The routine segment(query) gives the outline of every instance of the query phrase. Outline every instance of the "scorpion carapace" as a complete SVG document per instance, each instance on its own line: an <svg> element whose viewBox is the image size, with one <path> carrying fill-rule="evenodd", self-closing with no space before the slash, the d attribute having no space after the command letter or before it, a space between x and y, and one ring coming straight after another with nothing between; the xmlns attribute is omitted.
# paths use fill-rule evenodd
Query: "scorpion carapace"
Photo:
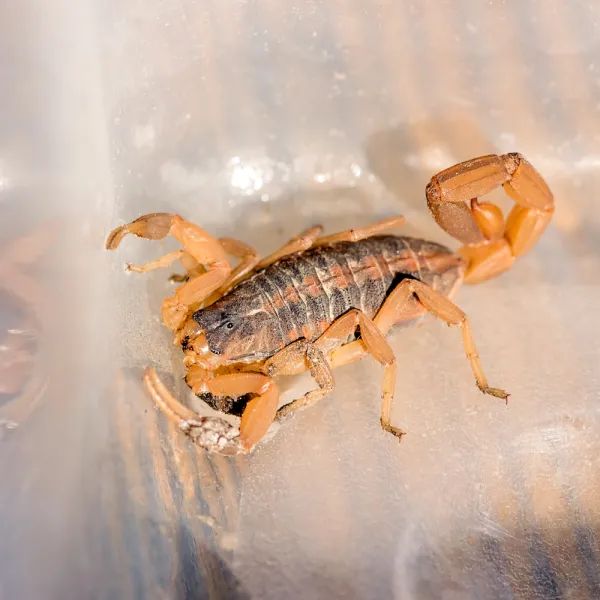
<svg viewBox="0 0 600 600"><path fill-rule="evenodd" d="M438 224L465 245L456 253L434 242L386 233L404 223L403 217L393 217L359 229L321 237L323 227L313 226L261 261L251 246L230 238L215 239L204 230L176 215L154 212L112 231L105 246L114 250L128 232L147 239L161 239L171 233L184 247L143 266L129 266L130 271L145 272L180 261L186 270L185 283L163 302L162 317L184 351L188 385L197 396L210 399L211 406L224 413L242 411L239 429L219 416L201 417L173 397L151 367L146 370L143 381L155 402L177 426L203 448L224 454L247 453L263 438L271 424L328 395L334 388L332 369L371 354L384 368L381 420L382 428L400 438L404 433L389 422L397 372L394 354L384 335L394 326L412 324L428 313L462 329L463 344L480 391L507 400L506 391L487 386L467 317L450 299L462 281L474 283L499 275L534 245L551 219L554 208L553 196L538 172L520 154L486 156L456 165L433 177L426 189L427 202ZM308 369L319 387L281 408L275 376L297 374ZM497 206L477 201L477 197L501 185L516 203L506 222ZM236 268L232 270L228 255L240 259Z"/></svg>

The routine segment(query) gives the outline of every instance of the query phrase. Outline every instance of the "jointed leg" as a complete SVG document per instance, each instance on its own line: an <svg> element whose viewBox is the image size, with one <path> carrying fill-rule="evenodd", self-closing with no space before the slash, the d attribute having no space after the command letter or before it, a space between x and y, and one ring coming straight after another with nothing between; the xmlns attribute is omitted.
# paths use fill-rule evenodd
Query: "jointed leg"
<svg viewBox="0 0 600 600"><path fill-rule="evenodd" d="M322 233L323 227L319 225L317 225L306 230L286 243L281 249L273 253L265 258L258 264L258 268L263 268L276 262L289 255L303 251L311 247L320 234Z"/></svg>
<svg viewBox="0 0 600 600"><path fill-rule="evenodd" d="M409 303L415 303L415 296L422 307L448 324L461 326L463 344L479 389L484 393L506 400L509 396L506 392L500 389L489 387L481 365L468 318L463 311L447 298L420 281L409 279L400 283L390 295L373 321L384 336L396 322L418 315L413 309L406 313L406 308ZM334 350L329 357L329 363L334 368L362 358L366 352L365 347L361 348L363 342L359 340Z"/></svg>
<svg viewBox="0 0 600 600"><path fill-rule="evenodd" d="M326 245L341 241L357 241L404 225L405 221L405 217L392 217L355 230L354 229L322 237L317 237L323 232L323 227L319 225L309 228L296 237L291 239L284 247L262 260L256 267L263 268L291 254L303 251L315 246Z"/></svg>
<svg viewBox="0 0 600 600"><path fill-rule="evenodd" d="M167 267L177 260L182 260L187 253L182 250L177 250L166 254L150 262L143 265L139 265L127 264L127 270L129 270L138 273L145 273L154 270Z"/></svg>
<svg viewBox="0 0 600 600"><path fill-rule="evenodd" d="M478 386L482 392L506 400L509 396L504 390L489 387L480 362L468 319L465 313L444 296L420 281L414 280L403 280L387 299L375 318L374 323L383 337L391 328L396 323L416 317L425 309L441 319L451 325L460 325L462 332L463 344ZM328 361L333 369L360 359L369 351L361 330L362 339L335 349L329 354ZM388 431L393 396L384 394L382 408L382 427Z"/></svg>
<svg viewBox="0 0 600 600"><path fill-rule="evenodd" d="M385 367L382 391L381 427L385 430L400 438L404 435L403 431L391 425L390 420L390 410L394 395L396 376L396 359L390 346L385 337L370 318L361 311L353 309L338 319L316 342L317 347L327 354L355 331L358 325L360 329L361 340L367 352Z"/></svg>
<svg viewBox="0 0 600 600"><path fill-rule="evenodd" d="M320 385L320 389L310 393L306 396L283 407L278 411L277 418L287 417L298 409L313 403L328 394L333 388L333 376L326 362L324 358L329 352L347 338L359 327L364 348L379 362L385 367L382 391L383 401L381 419L382 427L398 437L402 436L404 432L392 426L389 419L390 408L394 393L396 372L396 361L392 350L387 341L370 318L361 311L352 309L336 320L313 344L309 344L308 348L314 348L319 354L314 354L312 360L308 358L312 374ZM281 362L287 366L279 372L282 374L298 372L297 356L291 355L286 355L281 352ZM319 370L320 381L315 372ZM292 349L294 345L287 347Z"/></svg>
<svg viewBox="0 0 600 600"><path fill-rule="evenodd" d="M503 390L496 388L489 387L480 360L472 333L469 321L465 313L447 298L420 281L412 280L406 280L400 284L398 293L400 303L402 299L402 294L415 294L418 299L428 311L450 325L457 325L461 328L463 344L478 387L483 393L507 400L509 395Z"/></svg>
<svg viewBox="0 0 600 600"><path fill-rule="evenodd" d="M308 392L302 397L286 405L277 411L277 420L281 420L299 409L313 404L330 393L334 387L334 379L333 374L324 354L312 343L303 339L295 342L284 348L268 360L265 364L264 370L271 376L294 374L295 370L292 366L300 361L308 363L309 370L319 387Z"/></svg>
<svg viewBox="0 0 600 600"><path fill-rule="evenodd" d="M407 220L400 215L399 217L393 217L382 220L361 228L348 230L316 239L313 246L327 245L343 241L358 241L384 232L393 229L403 226Z"/></svg>
<svg viewBox="0 0 600 600"><path fill-rule="evenodd" d="M496 388L489 387L483 370L472 333L469 321L465 313L447 298L420 281L412 280L407 280L399 286L398 294L400 302L403 294L414 294L428 311L450 325L457 325L461 328L463 344L478 387L483 393L507 400L508 394L503 390Z"/></svg>

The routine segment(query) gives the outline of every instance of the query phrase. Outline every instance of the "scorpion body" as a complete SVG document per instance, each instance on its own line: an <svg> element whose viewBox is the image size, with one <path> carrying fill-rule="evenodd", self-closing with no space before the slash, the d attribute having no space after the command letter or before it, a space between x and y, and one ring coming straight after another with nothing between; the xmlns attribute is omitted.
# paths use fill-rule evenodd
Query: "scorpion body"
<svg viewBox="0 0 600 600"><path fill-rule="evenodd" d="M334 388L332 369L371 354L384 368L380 422L383 429L399 438L405 433L391 424L391 411L395 388L396 360L385 335L394 327L410 325L429 314L461 329L463 344L477 385L482 392L506 400L509 395L501 389L490 387L484 374L467 315L450 300L461 282L479 283L509 270L516 259L528 252L545 230L554 212L554 197L540 174L518 153L482 156L448 168L432 178L425 191L428 207L440 227L464 244L456 253L436 243L387 233L403 224L403 217L392 217L365 227L321 237L322 226L311 227L264 260L248 244L229 238L216 239L203 229L175 214L150 213L112 231L105 247L115 249L127 233L154 240L173 235L183 247L147 264L128 268L140 273L167 266L178 259L187 271L186 282L162 303L162 322L172 330L185 355L186 382L195 394L222 413L241 414L239 428L219 416L202 417L174 398L151 367L146 370L143 380L153 400L178 427L202 448L224 454L249 453L264 436L273 421L284 418L328 395ZM319 387L281 407L276 376L297 374L308 369ZM501 185L515 204L506 220L497 206L476 199ZM239 258L239 264L232 269L228 256Z"/></svg>
<svg viewBox="0 0 600 600"><path fill-rule="evenodd" d="M268 358L300 338L314 342L340 317L354 308L373 319L393 289L403 280L409 278L419 280L448 297L462 279L465 263L449 249L439 244L409 237L384 235L367 238L356 242L339 242L330 246L320 246L287 257L255 273L252 277L241 282L215 303L194 313L193 318L205 335L211 353L221 355L229 349L231 362L254 362ZM415 305L414 318L401 321L405 325L412 324L422 313ZM183 348L187 350L187 342L183 339Z"/></svg>

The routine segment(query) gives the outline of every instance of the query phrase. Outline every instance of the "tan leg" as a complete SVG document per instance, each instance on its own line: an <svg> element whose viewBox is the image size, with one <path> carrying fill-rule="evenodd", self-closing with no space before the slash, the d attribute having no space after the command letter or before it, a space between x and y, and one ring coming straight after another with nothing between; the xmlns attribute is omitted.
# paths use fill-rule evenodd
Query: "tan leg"
<svg viewBox="0 0 600 600"><path fill-rule="evenodd" d="M382 391L383 400L381 418L381 424L384 429L399 437L405 433L401 430L392 426L389 417L390 408L394 393L396 372L396 362L393 352L386 339L377 328L371 319L359 310L352 309L336 320L322 335L314 344L314 348L318 350L324 356L346 339L359 327L366 351L385 367ZM325 392L310 398L304 397L287 405L278 411L277 419L286 417L301 408L323 397ZM292 356L285 357L288 373L296 372L296 362ZM333 386L333 378L331 374L331 389Z"/></svg>
<svg viewBox="0 0 600 600"><path fill-rule="evenodd" d="M445 322L450 325L457 325L461 328L463 344L477 384L479 388L483 393L507 400L509 395L504 390L488 386L476 347L469 321L465 313L450 300L420 281L412 280L405 280L399 287L406 287L406 292L400 290L399 295L404 294L414 293L427 310Z"/></svg>
<svg viewBox="0 0 600 600"><path fill-rule="evenodd" d="M529 251L542 234L552 217L554 210L553 195L542 177L524 157L516 152L504 155L488 155L458 164L434 176L426 189L427 203L435 219L444 230L465 244L459 253L470 262L464 280L469 283L480 282L502 273L511 267L515 259ZM501 211L491 203L479 203L476 199L501 185L516 205L512 210L505 224ZM471 200L471 207L466 205Z"/></svg>
<svg viewBox="0 0 600 600"><path fill-rule="evenodd" d="M319 225L316 225L306 230L299 235L293 238L280 249L263 259L257 266L257 268L264 268L276 262L289 255L297 253L306 250L311 247L320 234L322 233L323 227Z"/></svg>
<svg viewBox="0 0 600 600"><path fill-rule="evenodd" d="M348 241L358 241L384 232L393 229L403 226L406 220L403 216L388 218L358 229L353 229L319 238L314 242L313 246L329 245L337 242Z"/></svg>
<svg viewBox="0 0 600 600"><path fill-rule="evenodd" d="M282 420L297 410L311 405L329 394L335 386L333 374L324 354L312 343L303 339L290 344L265 362L264 370L271 376L294 374L294 369L290 367L298 362L306 362L312 376L315 380L319 387L308 392L302 397L286 405L277 411L277 420Z"/></svg>
<svg viewBox="0 0 600 600"><path fill-rule="evenodd" d="M106 249L116 249L127 233L153 240L162 239L168 235L172 235L182 244L183 248L198 264L206 266L208 270L189 281L177 289L174 296L165 300L162 307L162 316L164 324L172 330L177 330L183 323L193 305L201 302L224 283L232 272L225 250L217 240L198 226L183 219L179 216L166 213L153 213L141 217L131 223L119 227L112 231L106 242Z"/></svg>
<svg viewBox="0 0 600 600"><path fill-rule="evenodd" d="M146 273L158 269L167 267L177 260L181 260L187 253L182 250L176 250L160 257L157 259L143 265L139 265L127 264L126 269L138 273Z"/></svg>
<svg viewBox="0 0 600 600"><path fill-rule="evenodd" d="M383 335L398 321L416 315L410 311L405 313L406 305L416 296L425 309L445 322L450 325L457 325L461 327L463 344L478 387L483 393L506 400L509 396L504 390L489 387L482 368L468 319L464 312L447 298L420 281L414 280L404 280L394 290L383 305L375 319L375 323ZM333 351L329 358L332 369L359 359L366 353L366 349L360 349L361 341L356 341Z"/></svg>

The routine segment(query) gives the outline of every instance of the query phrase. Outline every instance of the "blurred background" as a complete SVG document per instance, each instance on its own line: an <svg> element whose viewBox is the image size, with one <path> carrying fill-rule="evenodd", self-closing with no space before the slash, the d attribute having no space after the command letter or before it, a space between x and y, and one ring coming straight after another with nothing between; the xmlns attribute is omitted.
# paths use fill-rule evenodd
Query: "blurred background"
<svg viewBox="0 0 600 600"><path fill-rule="evenodd" d="M0 6L0 599L394 598L399 599L600 598L599 338L600 6L593 1L527 0L454 1L348 0L145 0L34 0ZM323 223L330 232L400 213L409 220L405 232L458 246L430 220L423 189L435 171L484 153L521 151L547 179L556 196L556 216L538 245L508 273L483 285L463 287L456 300L469 316L489 382L512 393L508 407L478 393L456 330L435 323L389 336L400 365L393 422L409 432L401 443L379 429L381 369L371 358L336 372L337 387L331 397L291 421L249 457L234 459L210 456L193 446L156 412L139 382L143 368L153 364L183 398L181 355L158 318L161 299L173 292L165 271L137 277L124 272L123 264L147 261L175 245L128 239L115 254L102 250L108 231L149 211L176 211L216 234L241 238L266 255L308 225ZM286 398L293 398L304 381L286 381Z"/></svg>

